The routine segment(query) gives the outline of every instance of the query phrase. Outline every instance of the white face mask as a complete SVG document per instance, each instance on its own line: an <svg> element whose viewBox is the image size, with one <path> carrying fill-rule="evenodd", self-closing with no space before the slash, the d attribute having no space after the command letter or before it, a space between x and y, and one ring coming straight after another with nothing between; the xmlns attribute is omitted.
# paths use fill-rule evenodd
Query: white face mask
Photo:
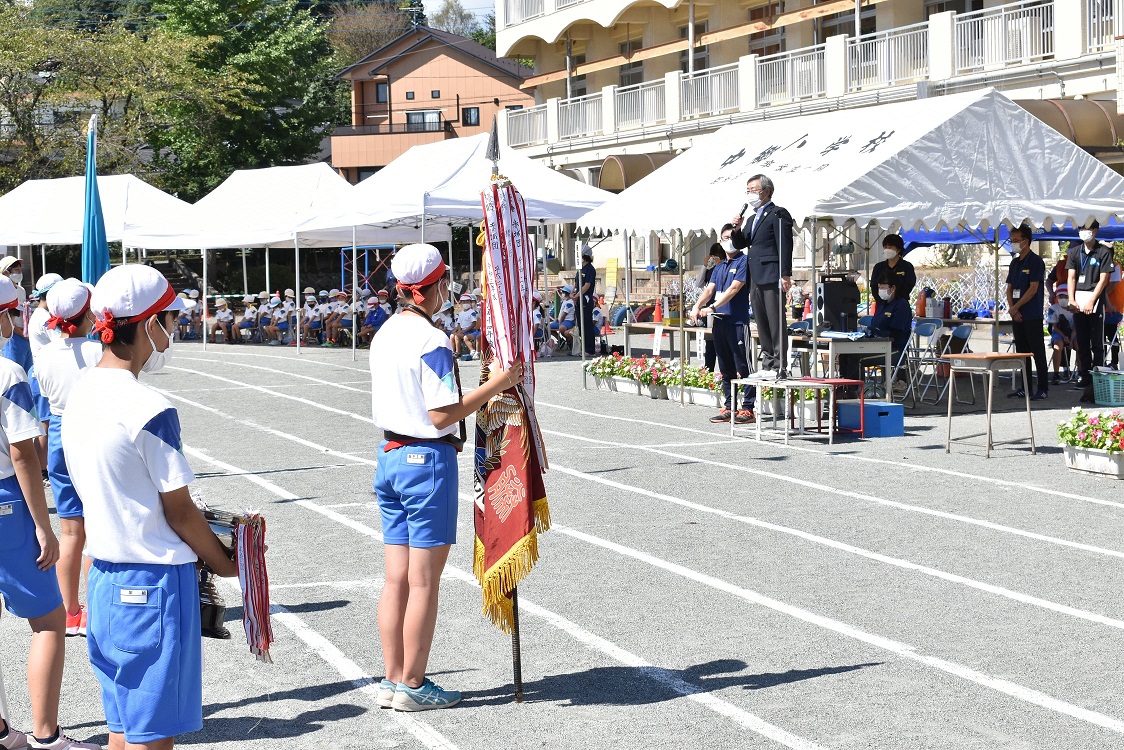
<svg viewBox="0 0 1124 750"><path fill-rule="evenodd" d="M15 273L10 273L9 277L13 284L17 285L17 286L21 284L23 279L23 275L20 271Z"/></svg>
<svg viewBox="0 0 1124 750"><path fill-rule="evenodd" d="M891 290L888 288L879 288L878 293L880 298L885 301L888 301L892 296Z"/></svg>
<svg viewBox="0 0 1124 750"><path fill-rule="evenodd" d="M760 193L747 191L747 201L750 207L756 210L762 205Z"/></svg>
<svg viewBox="0 0 1124 750"><path fill-rule="evenodd" d="M720 243L725 253L732 254L736 251L733 247L731 239L722 239Z"/></svg>
<svg viewBox="0 0 1124 750"><path fill-rule="evenodd" d="M157 351L156 346L146 323L145 330L149 341L153 348L152 352L142 367L141 371L145 373L153 373L159 371L164 367L172 360L173 354L174 328L172 334L165 330L161 323L157 319L157 324L168 339L168 347L163 351Z"/></svg>
<svg viewBox="0 0 1124 750"><path fill-rule="evenodd" d="M1058 296L1058 304L1063 308L1068 306L1069 302L1068 297L1062 296Z"/></svg>
<svg viewBox="0 0 1124 750"><path fill-rule="evenodd" d="M888 260L897 257L898 253L897 248L884 248L883 251L884 258Z"/></svg>
<svg viewBox="0 0 1124 750"><path fill-rule="evenodd" d="M1079 237L1082 242L1087 243L1093 240L1094 234L1092 230L1087 229L1083 229L1079 231Z"/></svg>

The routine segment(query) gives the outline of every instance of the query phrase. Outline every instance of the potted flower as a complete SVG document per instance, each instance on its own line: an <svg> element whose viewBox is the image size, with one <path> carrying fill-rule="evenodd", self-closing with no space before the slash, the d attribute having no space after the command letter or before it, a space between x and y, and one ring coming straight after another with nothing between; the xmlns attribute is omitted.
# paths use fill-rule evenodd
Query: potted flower
<svg viewBox="0 0 1124 750"><path fill-rule="evenodd" d="M594 376L598 388L604 388L608 390L615 390L615 385L612 379L619 369L620 355L611 355L593 358L585 363L585 370Z"/></svg>
<svg viewBox="0 0 1124 750"><path fill-rule="evenodd" d="M1124 478L1124 415L1120 410L1092 415L1078 408L1071 419L1059 423L1058 436L1063 446L1067 468L1105 475L1117 479Z"/></svg>

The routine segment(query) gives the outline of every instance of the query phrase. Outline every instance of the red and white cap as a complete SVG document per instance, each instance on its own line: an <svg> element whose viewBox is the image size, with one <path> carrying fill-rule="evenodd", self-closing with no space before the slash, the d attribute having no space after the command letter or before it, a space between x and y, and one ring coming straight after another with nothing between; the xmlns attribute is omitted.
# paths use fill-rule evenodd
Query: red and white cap
<svg viewBox="0 0 1124 750"><path fill-rule="evenodd" d="M17 289L14 283L6 276L0 274L0 311L6 311L16 309L19 305Z"/></svg>
<svg viewBox="0 0 1124 750"><path fill-rule="evenodd" d="M68 278L55 283L46 294L46 303L50 317L47 324L48 329L59 329L72 336L78 328L74 325L68 322L85 314L90 308L92 293L89 287L76 278Z"/></svg>
<svg viewBox="0 0 1124 750"><path fill-rule="evenodd" d="M421 304L425 299L420 290L438 281L446 272L446 266L437 248L429 244L417 243L405 246L398 250L392 259L391 268L400 288L411 293L415 304Z"/></svg>
<svg viewBox="0 0 1124 750"><path fill-rule="evenodd" d="M96 285L92 296L91 305L97 319L95 329L101 336L103 343L113 343L115 326L137 322L164 311L186 309L185 300L179 297L163 275L152 267L140 264L125 264L112 269L102 276Z"/></svg>
<svg viewBox="0 0 1124 750"><path fill-rule="evenodd" d="M371 296L376 296L379 298L388 298L389 294L387 290L381 288L376 294Z"/></svg>

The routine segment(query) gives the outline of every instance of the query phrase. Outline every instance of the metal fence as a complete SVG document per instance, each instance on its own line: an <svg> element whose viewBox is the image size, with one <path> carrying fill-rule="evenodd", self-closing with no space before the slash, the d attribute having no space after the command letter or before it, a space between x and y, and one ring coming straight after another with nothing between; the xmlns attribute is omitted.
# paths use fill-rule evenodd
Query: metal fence
<svg viewBox="0 0 1124 750"><path fill-rule="evenodd" d="M1054 53L1054 7L1052 1L1029 0L957 15L955 20L956 72L962 74L1002 67L1012 64L1032 62L1052 57Z"/></svg>
<svg viewBox="0 0 1124 750"><path fill-rule="evenodd" d="M824 44L807 48L760 57L757 66L757 92L759 104L767 105L821 96L825 93L824 54Z"/></svg>
<svg viewBox="0 0 1124 750"><path fill-rule="evenodd" d="M738 63L714 67L681 76L680 87L680 117L687 118L715 115L737 110L739 106L738 85Z"/></svg>
<svg viewBox="0 0 1124 750"><path fill-rule="evenodd" d="M1086 15L1087 23L1086 27L1085 52L1094 53L1108 50L1113 46L1115 34L1114 25L1114 0L1086 0Z"/></svg>
<svg viewBox="0 0 1124 750"><path fill-rule="evenodd" d="M945 296L950 298L950 308L954 317L960 311L965 309L982 310L991 308L995 298L995 271L993 258L984 252L973 269L954 278L945 278L933 277L920 273L917 277L917 283L911 304L915 303L918 295L926 288L933 288L935 297L942 300ZM1006 308L1005 303L999 306L1001 311Z"/></svg>
<svg viewBox="0 0 1124 750"><path fill-rule="evenodd" d="M545 10L545 0L505 0L505 21L507 25L515 24L543 15Z"/></svg>
<svg viewBox="0 0 1124 750"><path fill-rule="evenodd" d="M602 98L601 92L567 100L559 104L559 138L571 138L586 135L596 135L603 132Z"/></svg>
<svg viewBox="0 0 1124 750"><path fill-rule="evenodd" d="M664 81L658 80L616 89L615 104L616 124L618 129L628 129L665 123L666 119L666 105Z"/></svg>
<svg viewBox="0 0 1124 750"><path fill-rule="evenodd" d="M515 147L547 142L547 119L546 104L518 110L507 111L508 146Z"/></svg>
<svg viewBox="0 0 1124 750"><path fill-rule="evenodd" d="M856 39L848 39L848 91L852 92L923 80L928 77L928 24L922 23L886 31L864 35Z"/></svg>

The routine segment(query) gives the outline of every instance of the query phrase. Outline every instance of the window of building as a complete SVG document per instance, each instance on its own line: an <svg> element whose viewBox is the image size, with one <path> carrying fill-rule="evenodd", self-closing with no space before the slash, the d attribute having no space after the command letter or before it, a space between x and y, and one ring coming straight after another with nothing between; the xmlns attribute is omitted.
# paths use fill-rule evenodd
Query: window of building
<svg viewBox="0 0 1124 750"><path fill-rule="evenodd" d="M406 94L406 99L409 100L414 100L415 96L415 92L411 91L407 91Z"/></svg>
<svg viewBox="0 0 1124 750"><path fill-rule="evenodd" d="M693 70L698 71L709 68L709 51L707 46L695 47L693 58ZM680 69L683 74L687 73L689 69L688 62L688 50L683 50L679 56ZM708 22L695 22L695 40L708 31ZM688 27L684 26L679 28L680 39L688 39Z"/></svg>
<svg viewBox="0 0 1124 750"><path fill-rule="evenodd" d="M572 75L570 78L570 89L572 97L579 97L587 94L587 84L585 75ZM571 55L572 64L575 68L586 63L587 59L585 54Z"/></svg>
<svg viewBox="0 0 1124 750"><path fill-rule="evenodd" d="M440 90L431 90L431 99L439 99L441 95L441 94Z"/></svg>
<svg viewBox="0 0 1124 750"><path fill-rule="evenodd" d="M441 128L441 119L439 110L421 110L419 111L411 111L406 113L406 128L407 132L438 132Z"/></svg>
<svg viewBox="0 0 1124 750"><path fill-rule="evenodd" d="M854 37L854 12L850 10L824 17L820 20L817 27L818 31L816 42L817 44L825 42L829 37L846 34ZM863 8L860 17L860 36L876 32L876 6L868 6Z"/></svg>
<svg viewBox="0 0 1124 750"><path fill-rule="evenodd" d="M627 62L619 67L619 85L623 87L643 83L643 61L631 61L631 56L642 48L642 40L637 39L619 44L619 53L626 58Z"/></svg>
<svg viewBox="0 0 1124 750"><path fill-rule="evenodd" d="M375 99L376 103L383 104L388 103L389 99L389 84L385 82L376 83L375 90Z"/></svg>
<svg viewBox="0 0 1124 750"><path fill-rule="evenodd" d="M984 7L983 0L925 0L925 15L926 19L938 13L950 11L961 13L969 12L982 9Z"/></svg>
<svg viewBox="0 0 1124 750"><path fill-rule="evenodd" d="M479 107L466 107L462 109L462 124L465 126L479 126L480 122L480 111Z"/></svg>
<svg viewBox="0 0 1124 750"><path fill-rule="evenodd" d="M508 105L504 108L508 111L515 111L523 109L523 105Z"/></svg>
<svg viewBox="0 0 1124 750"><path fill-rule="evenodd" d="M785 52L785 27L779 27L749 35L749 53L764 56ZM771 22L783 12L783 0L772 4L751 9L748 16L749 22Z"/></svg>

